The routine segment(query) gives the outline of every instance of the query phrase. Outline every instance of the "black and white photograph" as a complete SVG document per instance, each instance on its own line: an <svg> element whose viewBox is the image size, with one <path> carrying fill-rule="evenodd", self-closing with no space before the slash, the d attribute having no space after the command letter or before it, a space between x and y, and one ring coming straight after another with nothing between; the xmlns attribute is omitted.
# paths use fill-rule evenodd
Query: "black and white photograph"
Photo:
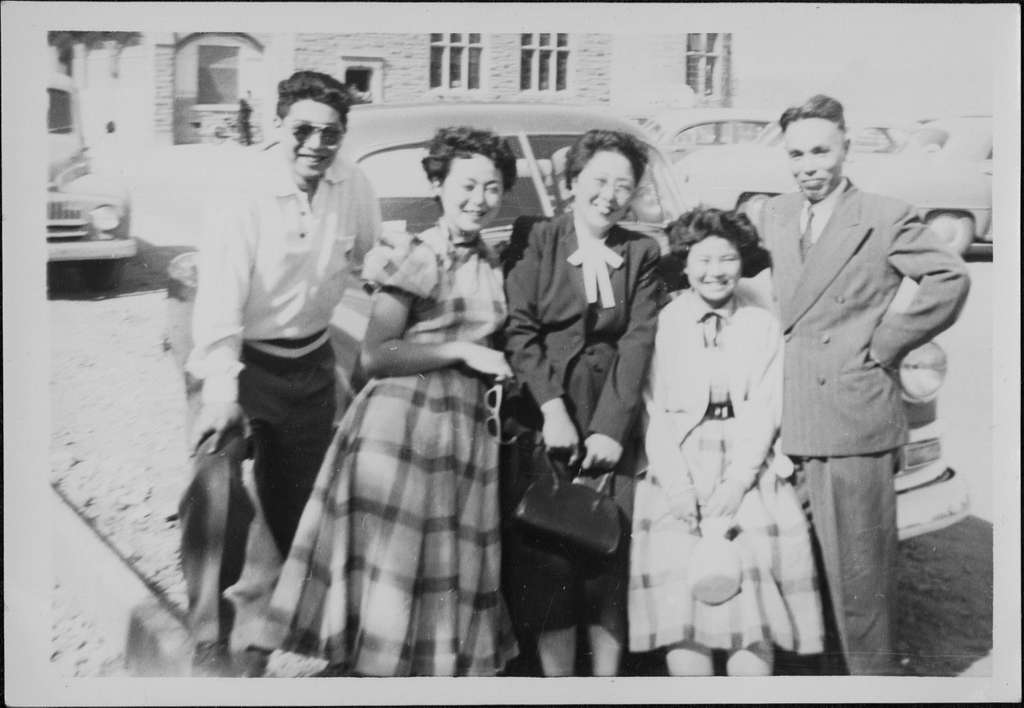
<svg viewBox="0 0 1024 708"><path fill-rule="evenodd" d="M1020 701L1020 7L1015 4L689 3L204 3L8 2L3 4L4 696L9 705L290 705Z"/></svg>

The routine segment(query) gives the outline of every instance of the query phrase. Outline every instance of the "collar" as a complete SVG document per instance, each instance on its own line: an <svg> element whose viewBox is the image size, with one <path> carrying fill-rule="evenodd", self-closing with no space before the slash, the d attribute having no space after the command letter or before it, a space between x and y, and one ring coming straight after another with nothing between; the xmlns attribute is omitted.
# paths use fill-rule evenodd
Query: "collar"
<svg viewBox="0 0 1024 708"><path fill-rule="evenodd" d="M691 289L686 291L692 299L693 309L694 321L699 322L709 313L713 312L717 314L721 317L723 324L729 322L737 308L737 299L735 294L722 306L718 308L713 308L694 291Z"/></svg>
<svg viewBox="0 0 1024 708"><path fill-rule="evenodd" d="M843 194L850 188L851 184L848 178L844 177L839 185L827 196L822 200L814 204L805 198L803 201L803 205L800 217L802 227L801 230L805 227L811 212L813 211L817 225L822 226L828 221L835 209Z"/></svg>
<svg viewBox="0 0 1024 708"><path fill-rule="evenodd" d="M418 238L425 243L438 255L444 258L458 257L473 253L476 253L493 265L497 262L496 256L478 232L474 238L466 239L456 242L453 238L447 223L442 216L435 226L419 234Z"/></svg>
<svg viewBox="0 0 1024 708"><path fill-rule="evenodd" d="M266 170L264 174L274 195L279 196L302 196L304 193L294 181L291 168L291 154L285 144L277 142L267 148L265 166ZM352 172L354 166L340 154L336 154L335 159L325 172L321 179L331 184L337 184L345 181Z"/></svg>

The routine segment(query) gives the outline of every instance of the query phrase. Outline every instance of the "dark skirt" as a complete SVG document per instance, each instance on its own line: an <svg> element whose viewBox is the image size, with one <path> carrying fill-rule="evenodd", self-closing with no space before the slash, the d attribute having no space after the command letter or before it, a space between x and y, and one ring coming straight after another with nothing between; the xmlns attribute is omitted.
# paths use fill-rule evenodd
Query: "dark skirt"
<svg viewBox="0 0 1024 708"><path fill-rule="evenodd" d="M600 624L617 636L623 635L625 628L626 595L628 584L629 534L633 504L633 479L641 447L637 434L625 441L623 454L607 489L619 507L622 536L617 552L608 557L586 552L558 538L537 534L521 527L512 517L512 513L530 484L540 476L552 473L541 440L542 418L534 401L525 393L520 396L511 396L506 411L506 436L513 435L516 441L502 446L500 457L503 544L502 585L516 631L523 644L530 644L540 632L563 629L581 624ZM596 407L606 378L614 363L616 351L613 343L601 342L588 345L568 369L566 375L566 405L580 432L581 442ZM602 479L597 475L585 478L585 484L596 487Z"/></svg>

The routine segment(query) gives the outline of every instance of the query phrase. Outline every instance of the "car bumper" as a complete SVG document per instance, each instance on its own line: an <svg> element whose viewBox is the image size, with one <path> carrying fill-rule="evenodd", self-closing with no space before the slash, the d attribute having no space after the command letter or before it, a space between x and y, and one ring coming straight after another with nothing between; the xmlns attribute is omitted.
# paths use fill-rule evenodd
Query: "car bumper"
<svg viewBox="0 0 1024 708"><path fill-rule="evenodd" d="M965 518L969 511L969 493L963 478L947 465L941 451L941 439L936 421L911 429L911 440L902 450L903 463L895 481L897 496L897 526L900 540L904 540L947 527ZM912 464L915 457L921 458L922 450L932 451L918 464Z"/></svg>
<svg viewBox="0 0 1024 708"><path fill-rule="evenodd" d="M47 241L48 257L49 262L104 260L124 259L134 257L139 249L134 239L113 239L103 240Z"/></svg>

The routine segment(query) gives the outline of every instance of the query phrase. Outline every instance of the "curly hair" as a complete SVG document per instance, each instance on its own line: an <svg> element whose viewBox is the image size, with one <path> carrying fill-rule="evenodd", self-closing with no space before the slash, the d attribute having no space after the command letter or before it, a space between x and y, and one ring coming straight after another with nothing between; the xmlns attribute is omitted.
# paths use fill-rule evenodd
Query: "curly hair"
<svg viewBox="0 0 1024 708"><path fill-rule="evenodd" d="M506 141L491 131L473 128L468 126L457 126L438 129L428 146L428 154L421 162L429 181L443 182L448 174L452 160L456 158L468 158L476 154L489 158L501 173L504 191L511 190L517 177L516 158Z"/></svg>
<svg viewBox="0 0 1024 708"><path fill-rule="evenodd" d="M347 116L352 100L347 87L336 79L326 74L313 71L298 71L288 78L279 82L278 89L277 116L283 119L287 114L294 103L308 99L322 103L338 111L340 121L343 126L347 125Z"/></svg>
<svg viewBox="0 0 1024 708"><path fill-rule="evenodd" d="M669 252L660 259L659 272L671 291L689 287L688 279L685 273L685 268L689 254L693 246L711 236L720 237L728 241L736 248L742 263L741 277L753 277L771 265L771 256L762 244L754 226L747 216L741 212L699 207L684 214L665 227Z"/></svg>
<svg viewBox="0 0 1024 708"><path fill-rule="evenodd" d="M846 128L843 105L837 100L824 94L817 94L798 106L791 107L785 110L778 121L783 133L791 123L804 119L817 118L827 120L837 125L841 131L845 132Z"/></svg>
<svg viewBox="0 0 1024 708"><path fill-rule="evenodd" d="M649 161L647 149L640 140L627 133L617 131L593 129L582 135L570 148L566 156L565 179L568 187L571 188L575 180L597 152L610 151L619 153L629 161L635 182L639 183L643 176Z"/></svg>

